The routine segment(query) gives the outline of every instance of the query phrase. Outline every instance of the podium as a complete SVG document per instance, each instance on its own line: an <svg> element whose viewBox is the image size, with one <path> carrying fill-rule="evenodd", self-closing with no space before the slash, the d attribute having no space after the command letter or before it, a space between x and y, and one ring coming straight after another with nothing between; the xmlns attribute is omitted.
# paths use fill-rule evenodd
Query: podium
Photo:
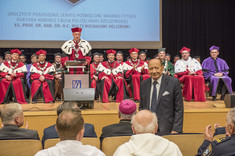
<svg viewBox="0 0 235 156"><path fill-rule="evenodd" d="M95 93L95 89L93 88L89 88L89 83L90 85L89 78L89 72L85 72L87 73L81 74L64 74L64 90L63 88L64 96L64 101L75 101L83 108L89 108L93 109L94 107ZM69 69L74 68L82 68L84 73L85 71L86 66L81 65L87 61L85 59L81 59L77 61L67 61L66 63L66 67L69 73Z"/></svg>

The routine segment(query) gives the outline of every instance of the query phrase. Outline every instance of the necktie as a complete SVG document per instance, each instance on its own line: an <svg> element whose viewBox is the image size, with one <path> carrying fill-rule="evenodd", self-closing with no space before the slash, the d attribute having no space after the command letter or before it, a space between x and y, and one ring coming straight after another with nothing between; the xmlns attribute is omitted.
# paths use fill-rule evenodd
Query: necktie
<svg viewBox="0 0 235 156"><path fill-rule="evenodd" d="M156 84L157 86L157 81L154 81L153 84L152 100L151 101L151 111L156 112L157 102L157 91Z"/></svg>
<svg viewBox="0 0 235 156"><path fill-rule="evenodd" d="M214 63L216 70L216 72L218 72L218 68L216 59L215 58Z"/></svg>

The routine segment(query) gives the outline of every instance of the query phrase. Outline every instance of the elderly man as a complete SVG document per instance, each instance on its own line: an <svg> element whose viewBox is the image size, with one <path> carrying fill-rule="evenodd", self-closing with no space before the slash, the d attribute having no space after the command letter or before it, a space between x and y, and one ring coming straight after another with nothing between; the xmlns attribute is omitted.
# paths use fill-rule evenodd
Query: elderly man
<svg viewBox="0 0 235 156"><path fill-rule="evenodd" d="M151 78L148 79L142 82L140 88L140 101L139 108L140 110L147 109L152 111L156 113L159 119L158 125L158 134L163 135L172 133L181 133L183 126L183 111L184 113L183 104L183 100L181 88L180 84L178 79L174 78L174 77L163 74L164 67L159 59L151 59L148 66Z"/></svg>
<svg viewBox="0 0 235 156"><path fill-rule="evenodd" d="M105 61L99 64L97 68L98 73L99 72L98 76L101 81L99 85L99 91L101 95L102 101L104 103L109 103L108 95L116 95L116 102L120 102L124 99L126 99L128 98L126 86L127 86L126 82L123 77L122 73L123 73L122 65L118 63L114 60L116 52L115 50L111 49L109 50L107 50L107 55L108 61Z"/></svg>
<svg viewBox="0 0 235 156"><path fill-rule="evenodd" d="M182 154L177 145L170 141L166 139L155 134L158 128L158 126L157 122L158 122L156 114L151 112L147 110L143 110L139 112L134 116L133 117L131 121L132 125L132 129L134 134L128 142L118 147L118 148L114 154L114 156L122 156L141 155L155 155L178 156L182 156Z"/></svg>
<svg viewBox="0 0 235 156"><path fill-rule="evenodd" d="M130 136L134 133L132 133L131 124L131 118L135 115L137 110L137 106L134 101L127 99L121 102L119 106L119 114L120 122L115 124L109 125L105 127L103 127L101 137L100 135L100 140L102 144L102 140L106 137L119 136Z"/></svg>
<svg viewBox="0 0 235 156"><path fill-rule="evenodd" d="M161 48L163 49L158 49L158 54L159 58L162 62L163 66L164 64L164 69L163 73L169 76L174 76L174 66L171 62L166 59L166 57L165 48Z"/></svg>
<svg viewBox="0 0 235 156"><path fill-rule="evenodd" d="M99 93L98 88L99 82L98 71L96 70L100 62L99 61L99 57L100 53L96 52L93 54L93 63L90 64L90 78L91 82L90 80L91 86L90 84L91 88L95 88L95 94L96 96L94 97L98 98Z"/></svg>
<svg viewBox="0 0 235 156"><path fill-rule="evenodd" d="M68 155L73 156L77 155L88 156L105 156L105 154L95 147L93 146L87 145L83 145L81 142L84 132L84 120L79 109L73 109L71 110L64 110L58 117L56 123L56 127L58 134L60 138L60 142L56 144L56 145L52 147L38 152L35 156L55 156L53 155L59 156L63 156Z"/></svg>
<svg viewBox="0 0 235 156"><path fill-rule="evenodd" d="M25 65L24 64L24 63L18 61L19 55L21 55L21 51L18 50L18 49L15 49L11 50L11 61L7 61L3 63L0 67L0 103L4 103L4 102L8 103L9 101L9 97L14 96L14 101L19 103L22 104L27 103L26 95L25 90L26 92L26 86L24 81L27 70Z"/></svg>
<svg viewBox="0 0 235 156"><path fill-rule="evenodd" d="M131 85L132 93L134 96L134 100L136 101L140 100L140 89L139 91L140 85L140 81L144 79L144 80L148 78L149 78L148 71L147 63L139 59L138 60L138 55L139 49L135 48L133 48L129 50L130 55L131 59L131 60L126 61L123 65L123 67L124 73L126 78L130 80Z"/></svg>
<svg viewBox="0 0 235 156"><path fill-rule="evenodd" d="M55 70L54 66L50 63L46 61L45 62L47 52L43 50L40 50L35 53L38 55L39 60L40 61L33 64L30 69L31 75L30 77L32 82L31 87L31 94L32 102L35 103L37 102L37 95L41 92L44 102L48 103L50 102L54 102L55 98L54 91L54 76Z"/></svg>
<svg viewBox="0 0 235 156"><path fill-rule="evenodd" d="M219 52L219 47L215 46L211 46L209 50L210 50L210 54L211 56L204 60L202 64L203 74L206 80L207 80L211 83L210 84L212 99L214 101L216 100L217 92L221 92L221 100L224 100L225 95L228 91L229 94L233 94L231 83L232 83L232 79L228 76L229 72L229 68L225 60L218 58Z"/></svg>
<svg viewBox="0 0 235 156"><path fill-rule="evenodd" d="M55 125L52 125L52 126L45 128L43 132L42 144L44 148L44 144L45 140L55 138L59 138L58 134L56 130ZM57 116L59 116L62 111L67 110L78 109L78 105L77 102L73 102L71 101L69 102L64 102L57 107ZM97 137L96 133L94 129L94 125L87 123L84 124L85 130L83 138L84 137Z"/></svg>
<svg viewBox="0 0 235 156"><path fill-rule="evenodd" d="M91 56L90 50L91 52L92 48L89 43L89 42L80 38L81 36L82 28L76 27L71 29L73 37L73 40L69 40L64 43L61 48L64 53L69 56L69 60L75 60L84 59L87 61L82 65L87 65L89 66L91 59L90 54ZM81 68L77 68L79 69L70 69L70 74L76 74L83 73Z"/></svg>
<svg viewBox="0 0 235 156"><path fill-rule="evenodd" d="M212 126L210 125L207 126L204 133L204 137L205 139L202 145L199 147L197 155L216 156L221 156L226 155L230 156L235 155L235 147L234 149L235 141L235 108L233 108L228 112L226 122L226 132L228 135L227 137L218 139L218 140L213 141L213 135Z"/></svg>
<svg viewBox="0 0 235 156"><path fill-rule="evenodd" d="M1 119L4 126L0 130L0 140L4 140L23 139L32 139L39 140L39 136L36 130L32 130L21 128L19 127L23 126L24 122L24 117L21 105L16 103L12 104L8 104L3 106L0 112Z"/></svg>
<svg viewBox="0 0 235 156"><path fill-rule="evenodd" d="M182 55L182 59L177 61L175 65L175 72L179 79L181 83L184 83L183 92L183 96L184 96L186 101L191 101L194 97L194 101L206 102L205 95L205 83L201 66L199 62L195 59L190 57L190 49L185 47L183 47L180 51L180 52Z"/></svg>

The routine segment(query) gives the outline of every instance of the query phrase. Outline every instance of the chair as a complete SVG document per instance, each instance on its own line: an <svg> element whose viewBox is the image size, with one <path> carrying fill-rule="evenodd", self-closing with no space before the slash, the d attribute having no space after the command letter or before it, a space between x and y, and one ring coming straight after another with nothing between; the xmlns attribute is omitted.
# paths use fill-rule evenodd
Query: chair
<svg viewBox="0 0 235 156"><path fill-rule="evenodd" d="M114 153L118 147L126 142L128 142L131 136L120 136L116 137L108 137L104 138L104 139L102 143L102 150L106 155L107 156L113 156Z"/></svg>
<svg viewBox="0 0 235 156"><path fill-rule="evenodd" d="M183 155L189 156L192 155L196 155L198 148L200 147L204 140L204 134L180 134L176 135L167 135L163 136L164 138L169 140L170 141L174 142L179 148Z"/></svg>
<svg viewBox="0 0 235 156"><path fill-rule="evenodd" d="M83 138L81 142L84 144L82 145L89 145L97 147L99 150L100 146L100 142L98 138ZM45 149L55 146L59 141L60 143L60 139L58 138L54 139L48 139L45 141L44 148Z"/></svg>
<svg viewBox="0 0 235 156"><path fill-rule="evenodd" d="M16 156L14 155L21 156L30 156L35 155L38 151L42 150L42 145L40 140L29 140L26 139L22 140L0 140L0 155L3 156Z"/></svg>

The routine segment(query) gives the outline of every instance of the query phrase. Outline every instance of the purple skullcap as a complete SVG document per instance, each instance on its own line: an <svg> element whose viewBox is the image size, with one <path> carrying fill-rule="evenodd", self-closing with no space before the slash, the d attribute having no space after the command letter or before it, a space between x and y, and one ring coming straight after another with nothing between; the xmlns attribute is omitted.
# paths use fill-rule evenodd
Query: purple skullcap
<svg viewBox="0 0 235 156"><path fill-rule="evenodd" d="M212 45L214 46L212 46L208 49L211 51L215 49L219 51L219 47Z"/></svg>
<svg viewBox="0 0 235 156"><path fill-rule="evenodd" d="M137 108L137 106L135 102L131 100L127 99L125 100L124 100L120 103L119 108L120 113L127 115L133 114L136 110Z"/></svg>

